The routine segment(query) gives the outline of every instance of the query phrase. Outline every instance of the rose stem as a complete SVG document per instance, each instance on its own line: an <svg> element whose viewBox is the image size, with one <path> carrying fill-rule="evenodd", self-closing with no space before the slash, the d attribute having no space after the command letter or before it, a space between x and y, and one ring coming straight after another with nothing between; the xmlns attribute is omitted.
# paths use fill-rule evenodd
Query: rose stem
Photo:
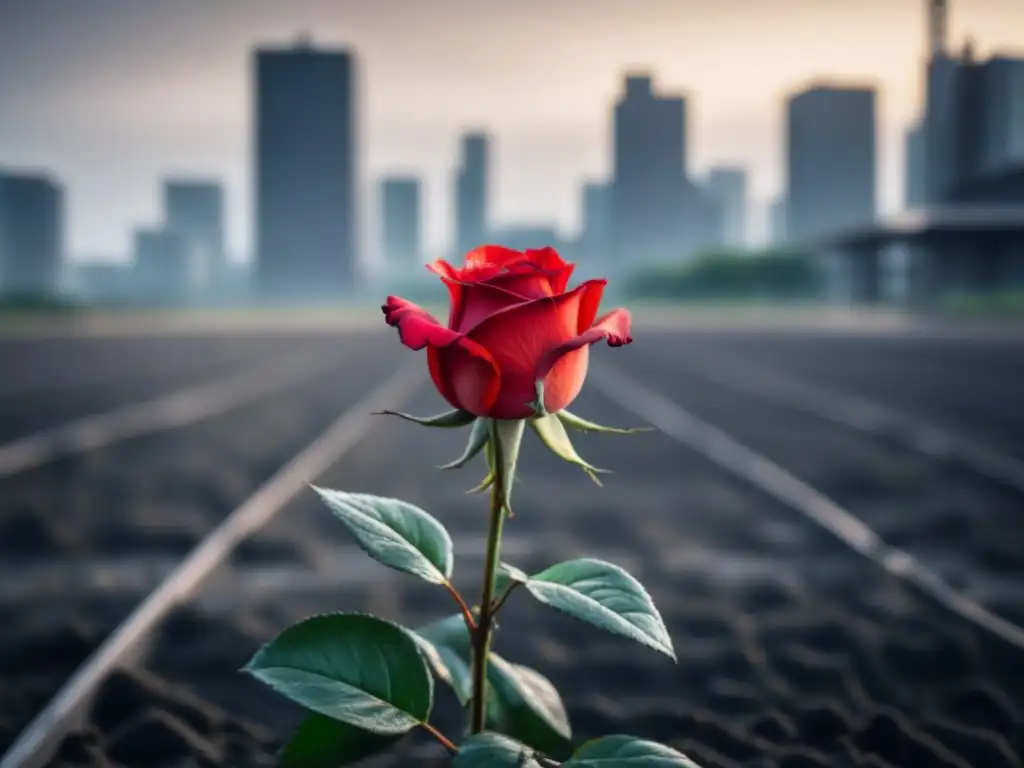
<svg viewBox="0 0 1024 768"><path fill-rule="evenodd" d="M497 570L501 537L505 513L504 487L505 483L502 450L496 425L492 425L492 464L493 480L490 497L490 517L486 551L480 613L476 629L472 637L473 652L472 685L470 708L470 733L479 733L484 730L486 711L487 664L491 641L495 579Z"/></svg>

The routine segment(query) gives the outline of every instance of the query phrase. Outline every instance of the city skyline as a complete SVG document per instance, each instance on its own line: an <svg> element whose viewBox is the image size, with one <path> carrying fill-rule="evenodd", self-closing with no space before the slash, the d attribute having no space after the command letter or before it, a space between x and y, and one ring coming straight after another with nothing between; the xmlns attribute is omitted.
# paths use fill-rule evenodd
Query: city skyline
<svg viewBox="0 0 1024 768"><path fill-rule="evenodd" d="M17 40L0 31L0 72L18 72L16 80L0 75L0 105L10 118L0 129L4 164L53 169L68 189L70 254L126 255L131 229L158 217L160 180L166 175L197 174L223 179L227 191L230 252L251 254L251 86L247 74L253 47L288 43L307 28L317 44L350 46L360 60L364 93L362 199L366 200L363 231L373 231L373 186L383 173L416 173L424 181L425 249L428 253L451 242L453 216L449 191L461 132L480 125L492 136L494 160L493 218L499 226L551 220L571 232L579 223L579 188L585 179L606 177L610 166L610 109L627 71L649 70L661 91L688 95L693 173L700 175L714 164L742 165L750 171L756 234L764 232L764 205L781 185L784 97L816 80L875 85L880 89L880 200L883 213L897 209L902 199L903 132L919 111L925 47L923 3L860 3L856 12L833 3L779 2L766 17L763 7L742 0L718 5L650 2L641 14L627 12L630 5L608 0L603 14L580 15L581 4L566 0L538 14L539 3L519 3L516 9L488 4L432 3L433 22L403 0L367 4L290 3L287 8L258 2L241 18L236 3L162 5L142 0L125 12L121 0L88 0L86 16L58 0L45 0L25 6L5 6L3 30L19 29ZM983 56L994 51L1014 52L1009 30L1024 28L1024 5L997 0L952 2L950 36L954 48L971 31ZM545 64L496 45L497 37L531 41L545 50ZM739 36L746 56L712 41L729 33L731 25L750 34ZM441 18L436 37L414 35ZM786 35L764 35L765 24L781 25ZM43 23L38 14L49 14L64 26ZM474 68L459 68L461 58L474 58ZM797 51L785 40L805 36ZM407 83L410 70L417 73L415 87ZM374 7L396 14L387 21Z"/></svg>

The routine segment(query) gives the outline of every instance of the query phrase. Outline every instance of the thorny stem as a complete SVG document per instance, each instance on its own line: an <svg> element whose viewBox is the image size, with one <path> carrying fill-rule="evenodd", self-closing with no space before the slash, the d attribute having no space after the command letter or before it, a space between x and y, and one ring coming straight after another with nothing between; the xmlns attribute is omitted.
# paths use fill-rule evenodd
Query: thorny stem
<svg viewBox="0 0 1024 768"><path fill-rule="evenodd" d="M437 740L450 754L454 755L458 753L458 749L456 745L437 729L428 723L422 723L421 726Z"/></svg>
<svg viewBox="0 0 1024 768"><path fill-rule="evenodd" d="M456 601L464 617L468 632L472 635L476 628L476 623L470 609L459 592L454 587L451 583L446 581L443 585L449 593Z"/></svg>
<svg viewBox="0 0 1024 768"><path fill-rule="evenodd" d="M486 548L483 584L479 618L475 632L471 633L473 651L472 658L472 689L470 705L470 734L480 733L484 730L486 715L487 664L491 641L494 610L494 590L505 511L504 489L505 483L502 450L496 426L492 425L491 454L493 478L490 497L490 520Z"/></svg>

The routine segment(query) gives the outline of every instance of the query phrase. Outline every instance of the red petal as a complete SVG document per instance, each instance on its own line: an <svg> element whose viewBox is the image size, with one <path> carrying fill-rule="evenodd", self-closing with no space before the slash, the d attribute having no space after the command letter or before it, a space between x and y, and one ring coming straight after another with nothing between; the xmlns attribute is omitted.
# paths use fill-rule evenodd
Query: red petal
<svg viewBox="0 0 1024 768"><path fill-rule="evenodd" d="M497 395L500 385L500 373L494 358L484 347L462 334L445 327L419 306L395 296L389 296L382 307L387 324L397 328L403 344L414 350L428 348L428 368L437 389L454 407L463 408L456 396L452 381L456 366L472 366L479 376L483 376L483 406L489 409Z"/></svg>
<svg viewBox="0 0 1024 768"><path fill-rule="evenodd" d="M459 280L458 270L446 261L442 259L438 259L425 266L428 270L439 276L448 289L450 302L448 326L451 330L458 327L460 314L461 316L464 300L464 294L463 287Z"/></svg>
<svg viewBox="0 0 1024 768"><path fill-rule="evenodd" d="M617 308L601 317L588 329L576 337L553 348L541 359L535 375L537 380L543 379L556 363L566 354L582 347L591 345L603 339L612 347L622 346L633 342L630 333L631 315L627 309ZM580 302L582 310L584 302Z"/></svg>
<svg viewBox="0 0 1024 768"><path fill-rule="evenodd" d="M487 244L477 247L465 255L465 267L474 267L487 266L502 267L524 259L524 254L519 251L493 244Z"/></svg>
<svg viewBox="0 0 1024 768"><path fill-rule="evenodd" d="M496 418L523 418L533 413L527 404L535 395L536 372L552 349L557 349L576 337L581 308L599 301L607 280L591 280L570 291L557 296L541 298L503 309L489 316L470 331L467 335L489 350L501 371L501 389L492 415ZM552 380L546 394L546 401L571 402L581 387L586 373L586 359L582 358L571 365L567 362L563 374ZM558 357L544 370L545 376ZM559 358L570 350L566 349Z"/></svg>

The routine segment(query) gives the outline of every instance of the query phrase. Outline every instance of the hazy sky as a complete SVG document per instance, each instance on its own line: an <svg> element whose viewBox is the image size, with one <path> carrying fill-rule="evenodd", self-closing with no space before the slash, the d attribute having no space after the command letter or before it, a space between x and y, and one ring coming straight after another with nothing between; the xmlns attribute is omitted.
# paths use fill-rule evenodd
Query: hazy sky
<svg viewBox="0 0 1024 768"><path fill-rule="evenodd" d="M610 111L625 69L650 69L663 89L689 94L690 166L699 173L716 163L743 164L751 170L755 203L760 206L781 187L782 97L816 79L880 85L880 196L886 211L896 210L902 197L903 131L918 111L925 35L924 0L0 0L0 165L51 167L67 185L70 247L76 255L121 255L127 252L131 226L157 222L159 178L168 172L222 176L228 187L229 244L236 253L250 252L250 47L289 42L305 29L320 43L351 45L359 56L362 167L367 188L381 172L414 170L425 178L428 247L447 244L451 228L451 178L460 130L481 125L495 135L493 215L498 223L552 221L571 231L579 222L579 186L584 177L602 177L609 169ZM972 35L981 54L1024 46L1024 0L951 0L951 41ZM376 219L363 238L375 250Z"/></svg>

